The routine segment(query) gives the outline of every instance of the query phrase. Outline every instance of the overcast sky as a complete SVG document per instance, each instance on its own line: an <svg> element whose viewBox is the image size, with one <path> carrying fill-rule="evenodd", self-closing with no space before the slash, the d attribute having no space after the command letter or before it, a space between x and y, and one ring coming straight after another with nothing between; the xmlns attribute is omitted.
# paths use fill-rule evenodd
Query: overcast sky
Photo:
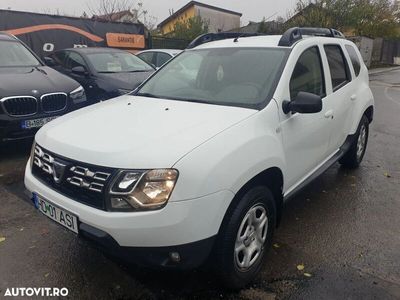
<svg viewBox="0 0 400 300"><path fill-rule="evenodd" d="M200 2L240 12L244 15L241 20L243 25L247 25L248 21L259 21L264 17L268 18L272 16L271 21L278 16L286 17L288 11L293 9L297 0L207 0L200 0ZM88 10L88 2L93 6L100 2L100 0L0 0L0 9L5 9L20 10L46 13L59 11L70 15L80 16L82 12ZM159 23L169 16L169 9L177 10L190 0L142 0L144 8L148 10L149 14L157 18L157 23Z"/></svg>

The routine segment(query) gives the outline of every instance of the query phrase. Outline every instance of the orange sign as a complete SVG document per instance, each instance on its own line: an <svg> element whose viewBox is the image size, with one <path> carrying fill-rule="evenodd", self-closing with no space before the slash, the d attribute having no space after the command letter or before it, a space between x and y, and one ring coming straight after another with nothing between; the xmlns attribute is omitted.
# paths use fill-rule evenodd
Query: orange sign
<svg viewBox="0 0 400 300"><path fill-rule="evenodd" d="M99 42L103 41L103 38L100 37L85 31L79 28L72 26L61 24L44 24L42 25L31 26L27 27L8 30L5 31L10 34L17 35L25 34L38 31L47 30L65 30L75 32L80 34L92 40L92 41Z"/></svg>
<svg viewBox="0 0 400 300"><path fill-rule="evenodd" d="M107 41L107 45L111 47L124 48L136 48L141 49L145 48L145 39L144 35L134 34L109 33L107 33L106 36Z"/></svg>

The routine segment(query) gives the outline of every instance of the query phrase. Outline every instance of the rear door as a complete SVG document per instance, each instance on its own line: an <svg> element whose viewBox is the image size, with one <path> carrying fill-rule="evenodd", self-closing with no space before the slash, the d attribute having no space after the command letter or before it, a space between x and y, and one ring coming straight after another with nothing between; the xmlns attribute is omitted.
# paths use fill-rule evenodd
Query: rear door
<svg viewBox="0 0 400 300"><path fill-rule="evenodd" d="M324 103L327 109L325 116L331 119L331 129L329 147L329 152L333 153L341 147L345 141L350 131L353 102L356 99L354 83L352 80L352 76L348 62L342 45L338 44L327 44L323 46L327 65L327 95Z"/></svg>

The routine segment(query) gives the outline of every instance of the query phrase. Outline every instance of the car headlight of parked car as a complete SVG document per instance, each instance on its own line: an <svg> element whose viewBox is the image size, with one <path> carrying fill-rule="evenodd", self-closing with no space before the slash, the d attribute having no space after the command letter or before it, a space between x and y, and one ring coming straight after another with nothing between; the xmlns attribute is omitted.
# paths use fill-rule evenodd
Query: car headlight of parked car
<svg viewBox="0 0 400 300"><path fill-rule="evenodd" d="M160 209L165 206L168 201L175 186L179 174L177 170L173 169L153 169L155 170L137 171L121 171L116 178L111 186L110 192L109 203L111 210L123 211L148 210Z"/></svg>
<svg viewBox="0 0 400 300"><path fill-rule="evenodd" d="M69 94L71 99L72 99L74 104L77 104L86 101L86 96L84 88L81 86L80 86L74 90Z"/></svg>

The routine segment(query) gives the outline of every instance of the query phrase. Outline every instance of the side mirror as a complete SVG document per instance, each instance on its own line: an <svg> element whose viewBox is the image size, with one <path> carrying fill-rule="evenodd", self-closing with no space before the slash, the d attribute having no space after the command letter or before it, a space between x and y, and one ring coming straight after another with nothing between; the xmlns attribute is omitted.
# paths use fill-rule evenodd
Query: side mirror
<svg viewBox="0 0 400 300"><path fill-rule="evenodd" d="M77 75L84 76L88 75L88 73L86 69L82 66L76 66L71 69L72 73Z"/></svg>
<svg viewBox="0 0 400 300"><path fill-rule="evenodd" d="M56 65L56 64L53 58L49 57L44 57L44 61L47 66L52 67Z"/></svg>
<svg viewBox="0 0 400 300"><path fill-rule="evenodd" d="M303 114L312 113L317 113L321 111L322 109L322 100L320 96L311 93L305 92L299 92L294 100L290 101L283 101L282 108L284 113L287 114L290 112L305 113Z"/></svg>

